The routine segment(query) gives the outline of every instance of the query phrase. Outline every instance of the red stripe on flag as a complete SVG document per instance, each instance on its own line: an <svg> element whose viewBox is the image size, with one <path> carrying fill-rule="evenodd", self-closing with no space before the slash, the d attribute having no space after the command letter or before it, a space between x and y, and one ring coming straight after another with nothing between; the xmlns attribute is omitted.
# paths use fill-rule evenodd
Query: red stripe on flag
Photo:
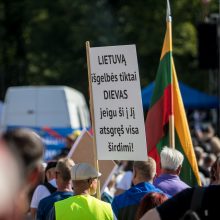
<svg viewBox="0 0 220 220"><path fill-rule="evenodd" d="M157 144L164 135L164 126L168 123L169 119L169 115L170 116L172 112L171 105L171 84L165 88L163 95L150 109L147 115L146 124L145 123L146 129L146 133L148 152L149 152L153 149L151 148L156 148Z"/></svg>

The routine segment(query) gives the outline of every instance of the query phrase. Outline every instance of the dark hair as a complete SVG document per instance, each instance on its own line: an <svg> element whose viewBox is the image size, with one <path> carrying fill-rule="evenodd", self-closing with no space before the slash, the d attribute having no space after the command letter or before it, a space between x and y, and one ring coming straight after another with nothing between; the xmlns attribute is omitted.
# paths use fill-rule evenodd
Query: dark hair
<svg viewBox="0 0 220 220"><path fill-rule="evenodd" d="M134 161L127 161L127 163L124 169L124 171L133 171L133 167Z"/></svg>
<svg viewBox="0 0 220 220"><path fill-rule="evenodd" d="M45 172L50 169L53 168L55 168L57 164L57 161L55 160L50 160L52 161L48 161L47 164L46 169L45 167Z"/></svg>
<svg viewBox="0 0 220 220"><path fill-rule="evenodd" d="M50 160L52 161L48 161L47 164L46 169L45 167L44 176L45 174L44 179L44 183L47 183L48 181L46 174L47 171L52 168L55 168L57 164L57 161L55 160Z"/></svg>
<svg viewBox="0 0 220 220"><path fill-rule="evenodd" d="M146 212L153 208L158 206L167 200L168 198L165 194L157 192L151 192L147 194L142 198L142 199L139 206L137 211L136 218L137 220L141 218Z"/></svg>
<svg viewBox="0 0 220 220"><path fill-rule="evenodd" d="M19 128L18 129L7 131L6 132L2 134L1 138L5 143L11 152L15 155L16 155L17 159L20 163L23 168L24 175L25 175L29 172L28 171L36 167L40 160L42 160L43 152L43 143L40 137L33 131L29 129Z"/></svg>
<svg viewBox="0 0 220 220"><path fill-rule="evenodd" d="M210 184L211 184L215 181L217 180L218 175L217 171L218 172L217 168L218 168L219 163L220 165L220 157L218 156L216 160L213 164L210 171Z"/></svg>

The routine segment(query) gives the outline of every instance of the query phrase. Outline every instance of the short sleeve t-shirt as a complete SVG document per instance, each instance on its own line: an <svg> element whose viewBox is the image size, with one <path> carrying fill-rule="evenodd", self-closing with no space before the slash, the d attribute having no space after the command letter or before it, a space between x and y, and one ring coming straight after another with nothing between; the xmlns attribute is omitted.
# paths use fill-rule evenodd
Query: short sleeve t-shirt
<svg viewBox="0 0 220 220"><path fill-rule="evenodd" d="M39 185L35 190L33 195L32 198L30 207L33 208L38 208L39 202L44 198L50 195L50 193L48 189L43 185Z"/></svg>
<svg viewBox="0 0 220 220"><path fill-rule="evenodd" d="M33 208L38 208L39 202L44 198L50 195L51 194L49 190L48 190L46 186L42 185L38 185L34 192L34 194L33 194L30 207ZM52 186L56 187L56 180L54 179L50 180L49 182Z"/></svg>
<svg viewBox="0 0 220 220"><path fill-rule="evenodd" d="M131 187L132 183L132 179L133 173L130 171L126 171L119 182L118 181L117 187L118 189L127 190Z"/></svg>

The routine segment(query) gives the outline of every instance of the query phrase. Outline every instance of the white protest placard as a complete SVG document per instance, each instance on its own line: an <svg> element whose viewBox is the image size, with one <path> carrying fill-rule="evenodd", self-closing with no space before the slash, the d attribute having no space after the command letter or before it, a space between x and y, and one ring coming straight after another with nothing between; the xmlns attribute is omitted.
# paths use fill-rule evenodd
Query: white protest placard
<svg viewBox="0 0 220 220"><path fill-rule="evenodd" d="M147 151L142 103L141 96L139 74L136 51L135 45L126 45L124 46L96 47L89 48L90 70L90 81L92 89L93 102L95 126L96 143L97 147L97 158L100 160L147 160Z"/></svg>

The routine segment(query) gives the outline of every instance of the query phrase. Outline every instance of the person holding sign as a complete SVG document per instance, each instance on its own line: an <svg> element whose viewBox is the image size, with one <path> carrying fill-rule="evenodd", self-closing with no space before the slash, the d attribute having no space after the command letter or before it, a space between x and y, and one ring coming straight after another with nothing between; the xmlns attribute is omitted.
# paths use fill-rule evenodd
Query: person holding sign
<svg viewBox="0 0 220 220"><path fill-rule="evenodd" d="M74 196L61 201L55 203L55 210L56 220L80 219L81 220L87 219L92 220L113 220L113 213L110 204L107 203L95 198L92 195L96 194L97 184L98 178L102 175L95 170L92 166L86 163L80 163L73 166L71 170L71 177L73 182Z"/></svg>
<svg viewBox="0 0 220 220"><path fill-rule="evenodd" d="M156 192L163 193L160 189L156 188L152 183L154 178L156 174L156 162L151 158L149 156L147 161L135 161L133 167L133 182L134 186L127 190L123 193L117 196L113 199L112 206L114 213L118 220L131 220L135 219L136 213L141 200L147 193L152 192Z"/></svg>

